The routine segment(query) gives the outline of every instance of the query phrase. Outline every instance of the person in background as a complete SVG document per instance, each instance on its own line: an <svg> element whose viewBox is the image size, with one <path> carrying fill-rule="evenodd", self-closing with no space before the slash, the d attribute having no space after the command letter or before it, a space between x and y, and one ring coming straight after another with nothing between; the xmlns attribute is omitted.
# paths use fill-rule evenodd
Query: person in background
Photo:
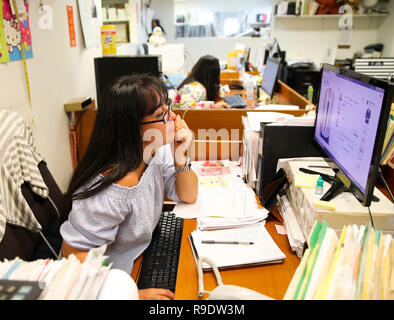
<svg viewBox="0 0 394 320"><path fill-rule="evenodd" d="M135 259L148 247L154 230L160 218L164 195L173 200L192 204L197 200L198 186L197 176L190 167L190 160L186 155L192 141L192 134L186 123L172 112L165 85L160 78L148 75L133 75L121 77L104 91L102 103L98 109L94 127L88 147L73 175L65 196L70 208L68 219L61 226L60 231L63 238L62 251L63 258L73 253L82 262L86 257L89 249L107 245L106 253L113 264L113 268L121 269L131 274ZM138 290L140 299L173 299L175 294L167 289L151 289Z"/></svg>
<svg viewBox="0 0 394 320"><path fill-rule="evenodd" d="M162 31L162 32L165 36L166 33L164 29L160 23L160 20L158 19L152 19L151 25L152 31L152 33L150 33L148 34L148 38L153 34L153 31L155 27L160 27Z"/></svg>
<svg viewBox="0 0 394 320"><path fill-rule="evenodd" d="M220 97L219 93L220 89L220 67L219 60L215 57L210 55L206 55L201 57L193 67L187 78L179 85L177 94L174 99L174 103L177 107L184 108L205 108L212 109L231 108L228 104L223 101L217 101Z"/></svg>

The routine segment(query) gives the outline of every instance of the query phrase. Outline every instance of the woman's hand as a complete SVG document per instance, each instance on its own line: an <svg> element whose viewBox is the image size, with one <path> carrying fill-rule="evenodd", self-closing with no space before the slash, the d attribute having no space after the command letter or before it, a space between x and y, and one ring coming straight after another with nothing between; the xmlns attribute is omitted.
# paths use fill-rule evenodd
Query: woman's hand
<svg viewBox="0 0 394 320"><path fill-rule="evenodd" d="M186 163L186 153L191 144L193 140L193 133L188 127L185 121L181 119L180 115L177 115L174 122L175 128L174 154L175 165L182 168Z"/></svg>
<svg viewBox="0 0 394 320"><path fill-rule="evenodd" d="M223 101L221 101L214 104L214 109L225 109L223 108L228 109L232 107L227 103Z"/></svg>
<svg viewBox="0 0 394 320"><path fill-rule="evenodd" d="M140 300L174 300L174 293L171 291L166 289L162 289L150 288L148 289L142 289L138 290Z"/></svg>

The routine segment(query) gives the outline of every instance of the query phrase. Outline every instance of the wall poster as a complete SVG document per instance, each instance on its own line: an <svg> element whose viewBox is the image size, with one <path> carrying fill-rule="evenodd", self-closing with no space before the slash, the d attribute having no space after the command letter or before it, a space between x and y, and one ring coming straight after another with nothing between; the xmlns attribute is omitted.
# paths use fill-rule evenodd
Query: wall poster
<svg viewBox="0 0 394 320"><path fill-rule="evenodd" d="M25 58L28 59L33 57L32 43L29 22L29 6L26 0L19 0L18 3L22 3L23 10L22 13L18 6L19 19L20 23L19 23L15 13L13 13L12 6L9 2L13 0L2 0L2 16L0 22L0 54L5 50L3 48L4 42L8 53L9 59L3 61L1 56L0 58L0 62L13 61L22 59L22 49L24 50Z"/></svg>

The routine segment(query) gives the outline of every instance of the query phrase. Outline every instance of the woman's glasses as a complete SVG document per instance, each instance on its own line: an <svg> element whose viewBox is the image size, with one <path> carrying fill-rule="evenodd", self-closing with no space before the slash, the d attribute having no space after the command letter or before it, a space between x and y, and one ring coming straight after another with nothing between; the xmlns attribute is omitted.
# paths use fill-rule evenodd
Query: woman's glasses
<svg viewBox="0 0 394 320"><path fill-rule="evenodd" d="M167 123L169 121L170 117L170 112L172 109L172 101L171 99L167 99L165 103L165 104L167 107L167 109L165 113L164 114L162 119L149 121L143 122L140 123L142 124L148 124L162 122Z"/></svg>

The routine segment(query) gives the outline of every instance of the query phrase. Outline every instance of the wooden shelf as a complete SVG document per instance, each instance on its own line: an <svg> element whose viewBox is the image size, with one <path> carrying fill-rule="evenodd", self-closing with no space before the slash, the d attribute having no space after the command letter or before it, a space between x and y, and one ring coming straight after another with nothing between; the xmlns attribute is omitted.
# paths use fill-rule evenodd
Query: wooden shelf
<svg viewBox="0 0 394 320"><path fill-rule="evenodd" d="M103 23L124 23L124 22L128 23L129 21L129 19L116 19L112 20L103 20Z"/></svg>
<svg viewBox="0 0 394 320"><path fill-rule="evenodd" d="M339 18L344 15L342 14L330 14L326 15L287 15L279 16L275 15L274 18L277 19L307 19L326 18ZM360 14L352 15L353 18L363 18L382 17L386 17L390 14L386 13L383 13L385 14Z"/></svg>

